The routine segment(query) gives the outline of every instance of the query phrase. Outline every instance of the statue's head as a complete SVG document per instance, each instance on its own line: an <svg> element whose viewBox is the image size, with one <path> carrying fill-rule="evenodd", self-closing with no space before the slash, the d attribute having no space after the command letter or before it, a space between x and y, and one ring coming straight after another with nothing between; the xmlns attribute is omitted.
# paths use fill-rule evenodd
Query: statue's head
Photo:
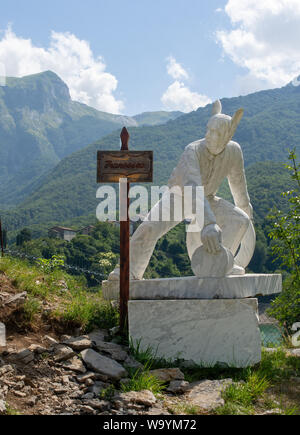
<svg viewBox="0 0 300 435"><path fill-rule="evenodd" d="M239 109L232 118L229 116L221 113L222 111L222 106L220 100L217 100L213 105L212 116L209 121L207 126L206 141L206 146L211 153L215 155L220 154L225 148L228 143L232 138L244 113L244 109Z"/></svg>

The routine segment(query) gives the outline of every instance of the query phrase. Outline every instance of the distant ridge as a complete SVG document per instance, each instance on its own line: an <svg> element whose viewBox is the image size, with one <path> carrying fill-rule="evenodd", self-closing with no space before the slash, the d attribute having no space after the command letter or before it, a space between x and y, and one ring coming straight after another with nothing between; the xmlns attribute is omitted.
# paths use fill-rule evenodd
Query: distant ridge
<svg viewBox="0 0 300 435"><path fill-rule="evenodd" d="M139 126L139 121L131 117L120 115L115 115L99 111L79 102L72 101L67 85L54 73L49 71L20 78L7 77L5 86L0 86L0 209L11 207L21 201L39 186L47 172L52 169L65 157L108 134L125 126ZM152 116L150 112L146 117L154 124L159 124L175 117L175 113L161 112L156 112ZM137 115L137 119L146 119L144 115Z"/></svg>

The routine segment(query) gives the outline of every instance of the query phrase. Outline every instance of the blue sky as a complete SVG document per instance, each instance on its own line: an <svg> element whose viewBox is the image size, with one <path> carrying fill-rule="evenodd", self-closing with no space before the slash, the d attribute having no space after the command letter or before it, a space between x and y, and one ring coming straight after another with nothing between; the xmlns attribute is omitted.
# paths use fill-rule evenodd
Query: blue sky
<svg viewBox="0 0 300 435"><path fill-rule="evenodd" d="M0 7L0 60L8 75L20 76L46 69L53 69L68 83L73 98L91 105L101 110L131 115L151 110L179 110L190 111L216 98L233 96L267 88L282 86L300 72L299 49L294 39L300 40L300 13L299 0L260 0L259 5L253 0L88 0L43 0L11 0ZM276 40L277 33L281 34L280 41ZM288 61L286 55L289 51Z"/></svg>

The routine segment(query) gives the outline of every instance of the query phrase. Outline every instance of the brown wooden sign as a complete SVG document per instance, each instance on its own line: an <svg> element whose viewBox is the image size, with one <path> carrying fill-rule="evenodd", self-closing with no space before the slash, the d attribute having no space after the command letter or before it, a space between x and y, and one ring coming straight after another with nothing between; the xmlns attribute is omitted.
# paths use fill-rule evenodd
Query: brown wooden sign
<svg viewBox="0 0 300 435"><path fill-rule="evenodd" d="M98 151L97 182L100 183L118 183L120 178L127 178L129 182L153 182L153 151L127 151Z"/></svg>

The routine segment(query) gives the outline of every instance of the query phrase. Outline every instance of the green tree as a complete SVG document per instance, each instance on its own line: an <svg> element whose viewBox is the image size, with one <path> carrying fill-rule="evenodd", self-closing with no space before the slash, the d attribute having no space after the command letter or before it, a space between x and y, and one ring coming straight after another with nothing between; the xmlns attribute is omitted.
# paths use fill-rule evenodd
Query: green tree
<svg viewBox="0 0 300 435"><path fill-rule="evenodd" d="M291 151L289 157L291 164L285 166L291 173L291 177L295 182L295 188L281 194L288 199L289 207L287 212L283 213L277 209L271 217L273 219L274 225L270 235L271 239L275 242L272 247L274 255L281 260L281 264L284 270L288 271L288 276L285 281L283 291L272 304L272 308L269 313L274 316L284 325L289 327L294 323L300 320L300 163L297 164L297 158L295 152Z"/></svg>
<svg viewBox="0 0 300 435"><path fill-rule="evenodd" d="M25 228L17 235L16 240L16 244L17 246L21 246L26 242L30 241L31 239L31 231L26 228Z"/></svg>

